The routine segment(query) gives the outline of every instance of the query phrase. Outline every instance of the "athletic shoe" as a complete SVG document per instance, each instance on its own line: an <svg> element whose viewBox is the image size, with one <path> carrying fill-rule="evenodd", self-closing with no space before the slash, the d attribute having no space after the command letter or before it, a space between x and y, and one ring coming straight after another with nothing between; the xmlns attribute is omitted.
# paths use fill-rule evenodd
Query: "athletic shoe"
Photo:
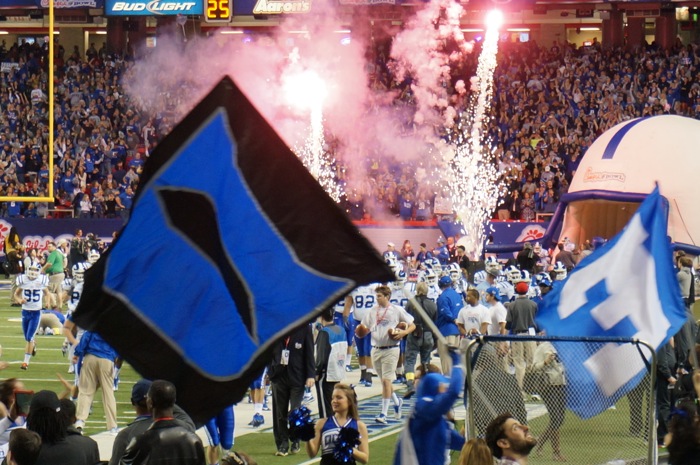
<svg viewBox="0 0 700 465"><path fill-rule="evenodd" d="M278 449L276 453L274 454L277 456L285 457L289 455L287 449Z"/></svg>
<svg viewBox="0 0 700 465"><path fill-rule="evenodd" d="M118 391L119 385L120 380L119 377L115 377L117 378L114 378L113 387L113 391Z"/></svg>
<svg viewBox="0 0 700 465"><path fill-rule="evenodd" d="M118 434L119 430L119 428L117 427L110 429L108 432L110 435L115 436Z"/></svg>
<svg viewBox="0 0 700 465"><path fill-rule="evenodd" d="M252 422L249 424L253 427L256 428L264 424L264 419L263 415L259 414L254 414Z"/></svg>
<svg viewBox="0 0 700 465"><path fill-rule="evenodd" d="M74 425L76 429L77 429L82 432L85 422L82 420L77 420Z"/></svg>
<svg viewBox="0 0 700 465"><path fill-rule="evenodd" d="M36 356L37 350L36 351L37 346L36 341L33 346L32 353L31 355L34 356Z"/></svg>
<svg viewBox="0 0 700 465"><path fill-rule="evenodd" d="M265 411L271 411L271 410L267 402L264 402L263 405L262 410Z"/></svg>
<svg viewBox="0 0 700 465"><path fill-rule="evenodd" d="M28 364L26 363L22 363L20 367L23 370L27 370L28 368Z"/></svg>
<svg viewBox="0 0 700 465"><path fill-rule="evenodd" d="M387 419L386 415L382 414L380 414L375 417L375 422L382 424L387 424Z"/></svg>
<svg viewBox="0 0 700 465"><path fill-rule="evenodd" d="M68 341L64 341L62 345L62 355L66 358L70 345Z"/></svg>
<svg viewBox="0 0 700 465"><path fill-rule="evenodd" d="M401 408L403 404L403 399L399 398L399 402L398 405L394 405L395 417L395 419L400 420L402 416L402 413Z"/></svg>
<svg viewBox="0 0 700 465"><path fill-rule="evenodd" d="M300 443L297 441L293 442L292 443L290 453L294 455L300 452Z"/></svg>
<svg viewBox="0 0 700 465"><path fill-rule="evenodd" d="M372 387L372 381L370 380L366 381L365 381L364 385L366 386L364 387Z"/></svg>
<svg viewBox="0 0 700 465"><path fill-rule="evenodd" d="M68 373L71 374L75 373L75 368L74 364L72 364L69 366Z"/></svg>
<svg viewBox="0 0 700 465"><path fill-rule="evenodd" d="M352 372L353 370L353 369L350 365L346 365L345 370L347 372Z"/></svg>
<svg viewBox="0 0 700 465"><path fill-rule="evenodd" d="M393 379L392 384L396 385L403 384L404 384L404 381L400 378L398 378L394 380Z"/></svg>

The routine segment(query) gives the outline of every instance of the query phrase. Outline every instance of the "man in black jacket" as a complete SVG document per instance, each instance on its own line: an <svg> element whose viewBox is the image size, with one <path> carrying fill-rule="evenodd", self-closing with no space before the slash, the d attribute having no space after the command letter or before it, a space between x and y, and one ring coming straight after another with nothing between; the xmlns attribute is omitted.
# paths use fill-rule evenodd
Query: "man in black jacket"
<svg viewBox="0 0 700 465"><path fill-rule="evenodd" d="M276 344L272 352L272 360L268 373L271 382L273 401L273 431L277 449L276 456L286 456L290 453L289 444L288 417L289 410L299 408L301 405L305 387L313 388L315 375L314 345L312 331L310 325L303 325ZM293 440L291 446L291 453L296 454L300 449L299 440Z"/></svg>
<svg viewBox="0 0 700 465"><path fill-rule="evenodd" d="M676 370L677 366L674 345L674 338L669 339L669 342L659 348L657 352L657 378L656 389L657 429L657 440L660 446L664 444L664 438L668 431L668 425L671 409L671 389L675 384L677 380L676 375Z"/></svg>
<svg viewBox="0 0 700 465"><path fill-rule="evenodd" d="M198 436L190 431L183 423L175 419L173 410L176 399L176 389L172 383L162 380L157 380L152 383L148 393L147 404L152 414L153 420L153 425L139 437L134 439L128 447L125 454L120 461L120 465L139 465L151 463L166 463L170 465L206 465L204 448Z"/></svg>
<svg viewBox="0 0 700 465"><path fill-rule="evenodd" d="M24 256L24 249L22 244L17 244L15 248L6 254L6 260L8 264L7 269L9 276L11 287L10 297L11 301L11 306L16 307L21 307L21 304L15 301L14 295L17 287L16 280L18 275L24 273L24 264L23 260Z"/></svg>
<svg viewBox="0 0 700 465"><path fill-rule="evenodd" d="M420 355L420 362L422 366L430 365L431 353L434 347L434 341L432 332L429 326L423 321L423 317L410 301L406 305L405 310L413 317L416 328L413 333L409 334L406 339L406 356L405 373L408 389L407 396L409 397L414 393L415 371L415 367L418 356ZM430 317L434 320L437 313L437 307L435 303L427 297L428 291L428 285L424 282L419 282L416 287L416 300L423 308Z"/></svg>
<svg viewBox="0 0 700 465"><path fill-rule="evenodd" d="M140 437L144 432L148 430L153 423L153 418L147 402L148 392L152 384L151 380L141 379L135 383L132 389L131 398L131 402L136 412L136 418L127 426L118 433L113 444L112 455L108 465L118 465L128 446L134 438ZM190 417L176 404L173 408L173 417L178 420L189 430L194 433L196 428Z"/></svg>

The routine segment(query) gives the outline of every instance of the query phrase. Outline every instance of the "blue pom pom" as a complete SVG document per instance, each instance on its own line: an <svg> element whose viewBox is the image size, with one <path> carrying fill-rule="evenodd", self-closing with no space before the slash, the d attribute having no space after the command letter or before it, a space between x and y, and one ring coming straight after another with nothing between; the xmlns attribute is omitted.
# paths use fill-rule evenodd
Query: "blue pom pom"
<svg viewBox="0 0 700 465"><path fill-rule="evenodd" d="M334 459L339 463L354 465L355 464L355 460L353 456L353 449L360 444L360 434L356 429L344 427L340 429L333 454Z"/></svg>
<svg viewBox="0 0 700 465"><path fill-rule="evenodd" d="M299 439L305 441L311 440L315 435L315 428L314 421L311 417L311 411L305 406L293 410L288 414L289 432L292 439Z"/></svg>

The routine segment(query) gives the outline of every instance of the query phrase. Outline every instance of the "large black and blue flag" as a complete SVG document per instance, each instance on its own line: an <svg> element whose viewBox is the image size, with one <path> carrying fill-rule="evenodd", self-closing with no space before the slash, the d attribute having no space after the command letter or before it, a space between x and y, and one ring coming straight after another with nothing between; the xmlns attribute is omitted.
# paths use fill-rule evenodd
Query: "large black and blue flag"
<svg viewBox="0 0 700 465"><path fill-rule="evenodd" d="M243 396L253 378L261 373L274 343L295 328L305 324L360 284L394 280L391 270L234 83L225 77L160 144L146 163L129 221L107 253L86 274L84 292L74 317L79 326L99 332L143 377L171 380L178 389L178 402L197 421L205 420Z"/></svg>
<svg viewBox="0 0 700 465"><path fill-rule="evenodd" d="M560 285L555 287L545 298L544 307L539 311L535 322L550 336L582 336L635 338L648 343L656 349L666 343L681 327L686 319L685 307L680 295L680 288L673 268L672 253L667 231L667 204L656 187L641 204L624 229L603 247L596 250L579 264ZM590 346L583 360L579 353L566 349L566 343L555 343L567 374L567 407L583 418L590 418L612 406L639 383L645 375L646 366L635 345L611 343Z"/></svg>

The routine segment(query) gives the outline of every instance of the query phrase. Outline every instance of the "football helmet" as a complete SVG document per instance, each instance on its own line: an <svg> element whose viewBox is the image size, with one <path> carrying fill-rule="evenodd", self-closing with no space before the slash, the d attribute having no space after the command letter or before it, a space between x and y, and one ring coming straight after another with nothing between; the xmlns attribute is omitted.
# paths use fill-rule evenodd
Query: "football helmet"
<svg viewBox="0 0 700 465"><path fill-rule="evenodd" d="M452 263L448 266L447 270L449 275L453 282L457 282L457 281L461 280L462 276L460 266L456 263Z"/></svg>
<svg viewBox="0 0 700 465"><path fill-rule="evenodd" d="M89 265L84 262L80 262L73 265L72 270L72 275L75 281L79 283L84 281L84 272L88 269Z"/></svg>
<svg viewBox="0 0 700 465"><path fill-rule="evenodd" d="M407 279L406 274L403 270L397 269L395 272L396 279L393 283L394 290L395 289L399 289L397 290L403 289Z"/></svg>
<svg viewBox="0 0 700 465"><path fill-rule="evenodd" d="M550 277L548 273L544 272L540 272L542 273L538 273L535 277L535 281L538 286L543 286L552 287L552 282Z"/></svg>
<svg viewBox="0 0 700 465"><path fill-rule="evenodd" d="M560 281L566 279L567 275L567 270L563 263L559 261L557 261L553 269L554 270L556 274L555 279L556 281Z"/></svg>
<svg viewBox="0 0 700 465"><path fill-rule="evenodd" d="M100 254L97 250L92 249L88 254L87 260L90 265L96 263L99 259L101 255Z"/></svg>
<svg viewBox="0 0 700 465"><path fill-rule="evenodd" d="M424 265L426 269L430 269L433 270L436 275L436 276L442 273L442 266L439 260L435 258L429 258L425 260Z"/></svg>
<svg viewBox="0 0 700 465"><path fill-rule="evenodd" d="M422 280L428 284L430 286L434 286L437 282L438 277L437 276L436 272L431 269L432 268L427 268L424 272L422 276Z"/></svg>
<svg viewBox="0 0 700 465"><path fill-rule="evenodd" d="M529 272L525 270L518 270L517 278L516 276L514 276L514 280L511 282L514 284L524 282L530 284L531 280L531 277Z"/></svg>
<svg viewBox="0 0 700 465"><path fill-rule="evenodd" d="M512 265L508 267L507 267L505 271L506 278L511 284L515 284L520 279L521 275L521 271L517 266L513 265Z"/></svg>
<svg viewBox="0 0 700 465"><path fill-rule="evenodd" d="M489 274L496 276L500 275L502 269L502 265L498 261L496 257L490 256L485 261L485 271Z"/></svg>
<svg viewBox="0 0 700 465"><path fill-rule="evenodd" d="M26 273L28 279L33 280L37 279L39 276L40 272L40 268L38 264L34 263L33 263L27 268Z"/></svg>

